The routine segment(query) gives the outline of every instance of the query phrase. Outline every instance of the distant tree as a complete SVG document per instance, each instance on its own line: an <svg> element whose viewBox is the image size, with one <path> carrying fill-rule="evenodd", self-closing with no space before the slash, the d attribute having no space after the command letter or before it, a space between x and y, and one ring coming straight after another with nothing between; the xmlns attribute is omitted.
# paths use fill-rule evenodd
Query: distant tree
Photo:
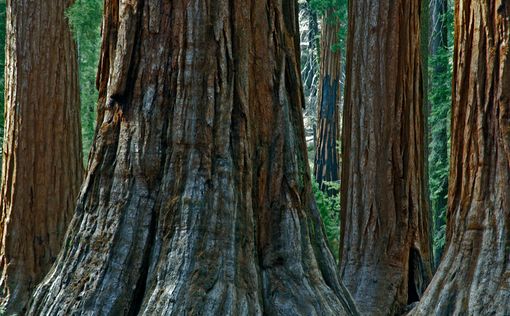
<svg viewBox="0 0 510 316"><path fill-rule="evenodd" d="M315 178L321 190L325 191L330 195L335 195L340 193L335 190L327 189L327 182L335 182L339 180L339 167L340 157L337 144L340 136L340 120L339 122L341 61L340 51L337 46L339 42L340 22L334 7L330 7L324 13L322 18L321 41L320 75L317 108L317 125L316 146L314 164L314 170Z"/></svg>
<svg viewBox="0 0 510 316"><path fill-rule="evenodd" d="M304 0L299 2L299 18L301 38L301 74L303 82L303 86L305 95L305 119L310 119L312 120L311 124L315 125L316 115L316 110L319 80L320 65L319 64L320 45L319 40L320 35L319 22L316 10L311 7L310 2ZM315 131L311 133L315 136Z"/></svg>
<svg viewBox="0 0 510 316"><path fill-rule="evenodd" d="M423 106L423 84L421 60L420 1L399 0L390 2L366 0L357 0L349 3L349 34L347 49L346 91L343 118L341 198L341 232L340 267L343 281L354 297L362 314L375 315L392 315L400 313L406 305L419 300L432 276L432 255L425 166L425 118Z"/></svg>
<svg viewBox="0 0 510 316"><path fill-rule="evenodd" d="M340 282L334 259L328 248L323 228L312 193L302 117L304 99L300 75L298 9L296 0L257 0L246 6L245 0L188 1L106 0L104 11L99 78L99 117L87 175L65 245L53 270L39 287L32 302L29 315L60 315L77 314L112 315L335 315L357 314L350 296Z"/></svg>
<svg viewBox="0 0 510 316"><path fill-rule="evenodd" d="M47 272L56 258L73 211L81 182L83 170L81 148L77 54L75 45L64 12L72 0L40 0L18 1L8 0L7 5L7 32L5 137L3 148L3 155L0 212L0 304L8 315L23 314L34 288Z"/></svg>
<svg viewBox="0 0 510 316"><path fill-rule="evenodd" d="M455 36L451 150L447 234L447 243L441 263L428 289L412 314L416 315L510 315L510 233L510 52L509 47L510 7L501 2L491 1L466 0L455 2Z"/></svg>

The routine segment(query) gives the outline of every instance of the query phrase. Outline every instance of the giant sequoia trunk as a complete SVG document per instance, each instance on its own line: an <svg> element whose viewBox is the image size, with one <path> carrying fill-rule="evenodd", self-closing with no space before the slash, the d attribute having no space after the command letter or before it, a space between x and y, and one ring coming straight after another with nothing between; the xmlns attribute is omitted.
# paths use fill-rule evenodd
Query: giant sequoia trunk
<svg viewBox="0 0 510 316"><path fill-rule="evenodd" d="M253 0L248 4L243 0L219 0L131 1L107 0L105 4L103 43L99 75L100 95L99 122L88 171L65 245L55 266L36 292L29 315L97 314L102 315L339 315L356 313L348 292L340 284L333 257L329 251L311 190L302 119L303 98L299 64L299 34L297 24L297 3L292 0Z"/></svg>
<svg viewBox="0 0 510 316"><path fill-rule="evenodd" d="M455 50L451 164L447 232L447 246L441 264L428 289L414 313L420 315L510 315L510 309L510 108L510 98L509 19L510 7L499 1L470 0L457 2L455 10Z"/></svg>
<svg viewBox="0 0 510 316"><path fill-rule="evenodd" d="M419 299L431 277L431 250L428 206L425 188L424 133L423 93L420 56L420 0L402 0L389 2L370 0L358 0L349 2L349 34L347 51L346 94L344 113L342 152L341 227L342 239L340 253L342 279L351 292L363 314L383 315L397 313L407 304Z"/></svg>
<svg viewBox="0 0 510 316"><path fill-rule="evenodd" d="M22 312L28 302L32 291L48 271L57 256L78 195L83 172L81 148L80 116L77 57L76 49L64 13L72 0L34 0L30 1L7 1L7 23L5 135L2 172L0 235L0 262L2 270L0 285L0 301L8 315Z"/></svg>
<svg viewBox="0 0 510 316"><path fill-rule="evenodd" d="M321 37L321 56L320 60L321 64L319 92L317 110L317 135L315 159L314 170L315 177L322 190L328 189L324 182L339 181L339 163L340 159L337 144L340 134L339 132L340 80L341 69L340 64L341 59L340 50L335 48L339 41L339 37L340 23L333 9L329 9L323 17ZM339 194L333 190L327 190L331 194Z"/></svg>

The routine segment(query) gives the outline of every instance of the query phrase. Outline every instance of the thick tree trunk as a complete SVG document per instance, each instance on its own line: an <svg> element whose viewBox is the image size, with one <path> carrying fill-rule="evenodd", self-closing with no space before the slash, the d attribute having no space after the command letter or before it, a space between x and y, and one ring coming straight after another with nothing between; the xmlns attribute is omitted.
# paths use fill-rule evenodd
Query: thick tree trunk
<svg viewBox="0 0 510 316"><path fill-rule="evenodd" d="M314 172L316 180L322 190L328 189L324 182L339 181L339 163L340 159L337 144L340 134L339 114L340 92L341 58L339 49L335 48L339 41L340 22L335 15L334 9L329 9L323 16L321 39L321 66L319 92L317 108L317 136L315 157ZM338 194L338 191L328 190L330 194Z"/></svg>
<svg viewBox="0 0 510 316"><path fill-rule="evenodd" d="M292 0L253 0L248 4L243 0L230 1L220 0L130 1L106 0L100 75L100 103L99 122L90 164L65 246L54 268L36 292L30 312L34 315L98 314L107 315L342 315L356 312L348 293L340 283L333 257L329 251L311 190L310 173L307 161L302 116L303 97L299 63L299 33L297 25L297 2Z"/></svg>
<svg viewBox="0 0 510 316"><path fill-rule="evenodd" d="M341 233L342 237L340 255L343 281L355 298L361 313L369 315L384 315L399 313L405 305L419 299L431 277L431 250L428 206L425 186L424 135L424 115L422 105L423 94L420 49L420 0L383 2L372 0L360 0L349 2L349 33L347 53L347 74L342 143Z"/></svg>
<svg viewBox="0 0 510 316"><path fill-rule="evenodd" d="M437 236L440 232L440 230L445 224L444 214L447 207L448 183L447 175L444 171L448 169L448 107L445 107L445 103L449 101L449 95L435 91L436 95L431 101L434 124L431 131L430 161L433 171L431 175L434 186L431 209L434 214L434 235ZM431 76L432 89L436 88L440 89L445 80L445 76L448 72L448 58L446 54L448 50L448 25L446 19L448 7L447 0L431 0L430 18L431 24L429 51L431 56L434 60ZM438 265L442 255L442 248L434 250L434 261L436 266Z"/></svg>
<svg viewBox="0 0 510 316"><path fill-rule="evenodd" d="M0 283L1 303L8 315L22 312L28 302L32 291L48 271L57 256L73 211L81 182L83 170L81 148L80 115L77 57L76 49L64 13L72 0L48 0L14 1L7 1L6 102L6 119L2 174L0 234L0 261L2 272Z"/></svg>
<svg viewBox="0 0 510 316"><path fill-rule="evenodd" d="M509 20L510 7L501 1L456 1L455 16L455 48L451 164L448 214L447 245L441 264L428 289L414 313L420 315L510 315L510 182L510 97Z"/></svg>

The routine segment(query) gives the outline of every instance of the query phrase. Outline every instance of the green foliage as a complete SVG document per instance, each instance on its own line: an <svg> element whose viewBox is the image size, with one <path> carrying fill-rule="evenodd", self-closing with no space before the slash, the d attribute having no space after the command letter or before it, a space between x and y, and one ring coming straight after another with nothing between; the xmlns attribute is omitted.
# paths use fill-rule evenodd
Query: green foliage
<svg viewBox="0 0 510 316"><path fill-rule="evenodd" d="M95 126L96 114L96 105L98 97L98 92L95 85L96 76L100 50L101 38L100 30L102 14L103 0L77 0L72 7L67 10L67 16L71 25L74 35L78 45L81 106L81 116L84 157L87 158L93 139Z"/></svg>
<svg viewBox="0 0 510 316"><path fill-rule="evenodd" d="M318 183L313 178L312 186L313 190L321 217L324 224L329 246L336 259L338 259L338 255L340 234L340 197L339 193L340 185L336 182L327 182L325 183L328 188L328 191L337 192L337 194L330 196L325 192L320 190Z"/></svg>
<svg viewBox="0 0 510 316"><path fill-rule="evenodd" d="M429 188L431 196L432 208L434 219L434 232L433 244L435 253L441 253L445 243L447 201L449 168L450 128L452 84L453 62L452 57L453 53L453 10L450 4L447 14L442 19L448 29L449 42L447 47L442 47L437 54L429 57L429 89L428 96L430 104L429 123L429 133L430 137L429 150Z"/></svg>
<svg viewBox="0 0 510 316"><path fill-rule="evenodd" d="M344 64L345 57L345 52L347 33L348 9L348 4L347 0L309 0L309 3L312 9L320 16L324 15L325 12L330 9L334 9L335 17L337 17L341 24L340 29L338 36L338 43L333 47L330 48L334 50L340 49L342 58L342 64ZM332 20L330 21L323 21L323 23L334 23Z"/></svg>

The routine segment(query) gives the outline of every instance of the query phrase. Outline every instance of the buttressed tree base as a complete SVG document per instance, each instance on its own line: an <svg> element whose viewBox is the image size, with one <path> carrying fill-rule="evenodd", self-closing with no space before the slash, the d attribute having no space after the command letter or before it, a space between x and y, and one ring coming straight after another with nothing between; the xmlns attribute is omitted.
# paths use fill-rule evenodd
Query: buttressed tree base
<svg viewBox="0 0 510 316"><path fill-rule="evenodd" d="M343 122L342 149L341 232L340 267L343 281L357 303L361 313L371 315L389 315L400 314L407 305L419 300L432 276L432 255L430 233L431 220L427 201L424 142L425 124L421 59L420 0L381 1L375 0L357 0L349 3L349 33L347 49L346 89Z"/></svg>
<svg viewBox="0 0 510 316"><path fill-rule="evenodd" d="M296 1L256 0L220 0L130 1L106 0L104 9L103 36L99 75L100 94L98 127L87 174L65 245L54 268L37 290L30 308L30 315L98 314L103 315L338 315L357 314L347 291L341 285L334 260L328 247L312 194L302 119L303 98L299 65L299 38Z"/></svg>
<svg viewBox="0 0 510 316"><path fill-rule="evenodd" d="M499 1L466 0L456 2L455 13L455 40L451 164L447 232L447 246L440 265L427 291L413 314L418 315L510 315L510 181L510 68L509 49L510 7Z"/></svg>

